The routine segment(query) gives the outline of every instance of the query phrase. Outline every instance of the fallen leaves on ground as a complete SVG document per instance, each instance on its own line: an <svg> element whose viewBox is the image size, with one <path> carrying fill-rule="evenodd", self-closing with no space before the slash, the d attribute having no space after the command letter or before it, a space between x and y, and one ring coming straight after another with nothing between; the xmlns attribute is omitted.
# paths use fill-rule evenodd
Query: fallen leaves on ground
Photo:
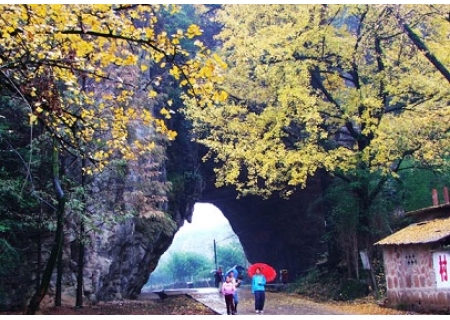
<svg viewBox="0 0 450 320"><path fill-rule="evenodd" d="M128 300L105 302L98 303L97 305L86 305L81 308L77 308L72 305L64 305L56 307L47 307L43 308L36 314L41 315L216 315L214 311L186 295L170 296L163 301L155 299L142 301L136 300ZM0 314L22 314L20 313L0 313Z"/></svg>
<svg viewBox="0 0 450 320"><path fill-rule="evenodd" d="M380 305L372 296L365 297L346 302L340 301L324 301L316 302L325 305L330 308L336 309L347 314L360 315L405 315L418 314L414 312L401 310ZM314 301L313 300L303 296L302 295L301 299Z"/></svg>
<svg viewBox="0 0 450 320"><path fill-rule="evenodd" d="M158 299L140 300L126 300L106 302L101 302L96 305L86 305L81 308L74 307L72 303L57 307L44 307L36 314L43 315L217 315L214 311L194 299L188 295L178 295L176 296L171 296L162 301ZM368 297L348 302L323 301L318 302L306 297L300 296L296 294L280 293L276 294L271 294L270 299L280 300L277 303L294 308L306 308L310 305L320 304L321 308L340 311L350 315L405 315L414 313L379 306L373 298ZM13 313L0 313L0 315L6 315L23 314L19 312ZM252 303L250 300L243 303Z"/></svg>

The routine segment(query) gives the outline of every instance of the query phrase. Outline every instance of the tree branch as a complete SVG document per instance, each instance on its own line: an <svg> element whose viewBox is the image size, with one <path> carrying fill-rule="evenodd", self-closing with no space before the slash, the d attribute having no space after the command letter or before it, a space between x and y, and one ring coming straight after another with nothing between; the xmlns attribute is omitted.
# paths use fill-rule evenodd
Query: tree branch
<svg viewBox="0 0 450 320"><path fill-rule="evenodd" d="M446 80L450 83L450 72L430 50L422 40L411 28L404 20L400 15L398 11L396 17L399 25L413 43L424 55L439 72L443 75Z"/></svg>

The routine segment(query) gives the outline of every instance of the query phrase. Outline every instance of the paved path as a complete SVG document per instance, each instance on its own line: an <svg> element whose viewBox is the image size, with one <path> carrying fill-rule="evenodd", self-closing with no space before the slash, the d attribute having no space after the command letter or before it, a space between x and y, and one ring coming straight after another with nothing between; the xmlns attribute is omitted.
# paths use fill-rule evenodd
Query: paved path
<svg viewBox="0 0 450 320"><path fill-rule="evenodd" d="M266 292L266 301L263 315L333 315L346 314L335 308L302 299L295 295L290 295L284 292ZM216 288L195 288L193 289L165 290L168 295L186 294L202 303L220 315L226 315L226 308L223 295L219 293ZM254 304L254 298L249 286L243 285L238 290L239 303L237 309L238 315L255 315ZM140 299L157 298L155 294L151 293L141 294Z"/></svg>

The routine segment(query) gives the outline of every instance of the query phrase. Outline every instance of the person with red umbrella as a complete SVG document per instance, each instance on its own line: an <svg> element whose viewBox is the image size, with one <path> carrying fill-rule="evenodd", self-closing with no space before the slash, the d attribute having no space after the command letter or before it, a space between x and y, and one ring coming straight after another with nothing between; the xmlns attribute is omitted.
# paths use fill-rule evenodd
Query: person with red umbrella
<svg viewBox="0 0 450 320"><path fill-rule="evenodd" d="M266 277L261 273L261 269L260 267L256 267L255 272L252 279L252 293L254 294L255 300L255 312L260 314L263 313L265 301L265 293Z"/></svg>
<svg viewBox="0 0 450 320"><path fill-rule="evenodd" d="M256 269L258 268L260 269L260 273L264 275L266 279L267 283L269 283L275 280L277 276L277 273L275 269L271 266L265 263L257 262L249 266L247 272L250 277L253 277L256 273Z"/></svg>

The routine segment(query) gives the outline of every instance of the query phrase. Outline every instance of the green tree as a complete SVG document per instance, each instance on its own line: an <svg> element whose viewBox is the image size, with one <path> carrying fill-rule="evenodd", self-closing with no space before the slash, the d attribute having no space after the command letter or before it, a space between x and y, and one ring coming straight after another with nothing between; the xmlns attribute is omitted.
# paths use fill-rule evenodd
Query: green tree
<svg viewBox="0 0 450 320"><path fill-rule="evenodd" d="M185 282L189 281L193 281L200 275L204 275L206 270L206 272L210 272L213 267L212 262L203 255L197 253L189 252L175 252L169 259L167 264L167 268L172 273L174 282L180 281Z"/></svg>
<svg viewBox="0 0 450 320"><path fill-rule="evenodd" d="M346 192L341 198L354 199L356 237L352 240L352 253L371 246L377 236L372 233L373 205L391 178L399 178L399 171L411 169L403 161L412 159L407 164L432 170L447 170L449 148L449 86L442 69L437 67L404 29L409 26L441 65L448 69L450 44L447 38L450 26L448 22L449 5L224 5L217 18L225 25L219 37L223 42L221 53L229 67L222 87L228 92L228 102L214 105L191 104L187 112L197 131L197 140L209 148L208 157L214 157L216 162L216 186L234 185L242 195L255 194L268 197L275 192L287 197L297 188L307 186L308 178L323 170L347 184ZM356 257L350 272L358 278L358 263Z"/></svg>
<svg viewBox="0 0 450 320"><path fill-rule="evenodd" d="M240 243L233 242L224 246L217 246L217 260L218 266L223 266L225 272L236 265L246 266L246 261L245 254Z"/></svg>
<svg viewBox="0 0 450 320"><path fill-rule="evenodd" d="M173 274L170 269L168 263L162 259L158 262L158 267L152 272L150 277L147 283L147 285L154 286L163 287L167 284L169 284L173 282L174 281Z"/></svg>
<svg viewBox="0 0 450 320"><path fill-rule="evenodd" d="M437 189L440 203L444 203L444 187L449 187L449 172L438 172L438 173L427 170L419 169L413 169L400 173L400 179L396 180L391 183L391 189L395 194L398 207L402 207L404 211L409 211L418 210L433 205L432 198L432 190Z"/></svg>
<svg viewBox="0 0 450 320"><path fill-rule="evenodd" d="M8 292L3 289L6 281L11 275L16 274L18 269L20 266L20 253L7 240L2 237L0 237L0 296L0 300L6 301L8 297ZM1 236L10 229L7 222L3 221L0 224L0 235ZM2 307L0 303L0 308Z"/></svg>

